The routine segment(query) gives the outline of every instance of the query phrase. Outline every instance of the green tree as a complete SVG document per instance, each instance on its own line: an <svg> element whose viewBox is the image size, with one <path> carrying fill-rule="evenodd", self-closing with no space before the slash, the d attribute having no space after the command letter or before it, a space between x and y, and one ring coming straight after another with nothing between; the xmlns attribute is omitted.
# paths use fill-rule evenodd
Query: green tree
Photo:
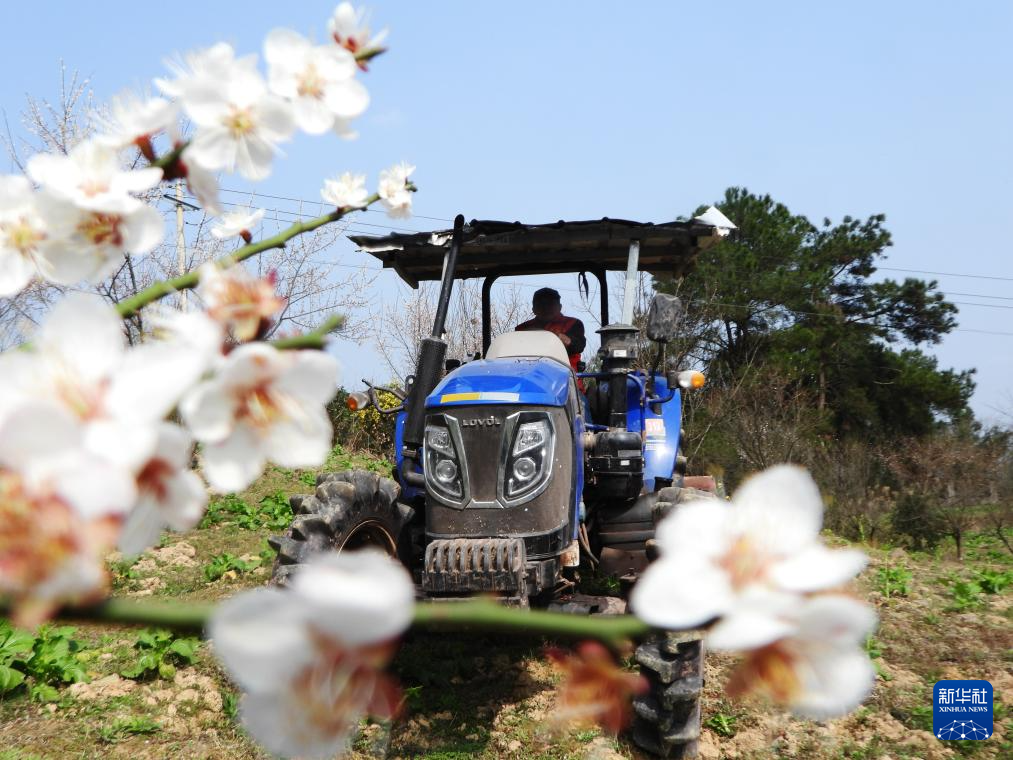
<svg viewBox="0 0 1013 760"><path fill-rule="evenodd" d="M759 196L740 188L729 188L717 206L740 228L736 236L700 253L694 272L682 282L660 281L657 288L681 295L695 327L675 350L706 362L712 384L725 389L739 385L744 377L762 367L811 392L817 411L826 413L839 433L923 435L940 419L952 421L967 415L967 401L974 387L970 371L940 370L935 359L923 353L918 346L936 343L955 326L956 307L935 290L937 283L910 278L903 281L871 279L892 240L881 213L861 220L845 216L838 224L825 219L818 226L767 196Z"/></svg>

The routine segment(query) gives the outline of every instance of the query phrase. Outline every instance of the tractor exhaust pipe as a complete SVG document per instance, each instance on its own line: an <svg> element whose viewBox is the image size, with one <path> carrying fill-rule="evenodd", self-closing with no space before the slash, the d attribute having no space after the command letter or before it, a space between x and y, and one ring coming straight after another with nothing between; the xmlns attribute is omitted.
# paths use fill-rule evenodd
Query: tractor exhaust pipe
<svg viewBox="0 0 1013 760"><path fill-rule="evenodd" d="M415 374L408 397L407 414L403 436L405 453L414 458L423 441L425 417L425 400L437 385L442 375L447 348L446 342L442 339L451 296L463 231L464 217L460 214L455 217L450 249L445 256L438 305L431 336L422 340Z"/></svg>

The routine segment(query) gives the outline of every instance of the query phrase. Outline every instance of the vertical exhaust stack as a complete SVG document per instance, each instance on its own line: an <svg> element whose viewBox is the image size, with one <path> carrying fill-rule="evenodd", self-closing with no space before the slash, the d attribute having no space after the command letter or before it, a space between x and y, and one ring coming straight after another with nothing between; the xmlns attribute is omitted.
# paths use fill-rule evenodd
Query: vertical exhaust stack
<svg viewBox="0 0 1013 760"><path fill-rule="evenodd" d="M431 336L422 340L415 374L408 397L407 414L403 436L405 455L417 461L417 453L423 442L425 418L425 400L438 384L443 370L447 347L446 341L442 340L463 232L464 216L459 214L455 219L450 249L445 256L438 305Z"/></svg>

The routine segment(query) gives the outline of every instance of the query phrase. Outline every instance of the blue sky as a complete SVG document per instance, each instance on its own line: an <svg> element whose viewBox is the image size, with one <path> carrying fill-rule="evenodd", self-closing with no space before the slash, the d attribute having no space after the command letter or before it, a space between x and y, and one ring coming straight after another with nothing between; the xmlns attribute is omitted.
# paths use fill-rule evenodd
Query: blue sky
<svg viewBox="0 0 1013 760"><path fill-rule="evenodd" d="M608 216L663 222L721 197L725 187L736 184L774 197L815 220L884 212L895 240L885 267L1012 278L1006 281L937 275L941 289L957 302L1012 307L1013 261L1007 222L1013 215L1013 45L1013 4L999 1L949 4L861 2L835 3L371 2L375 25L390 27L390 49L366 78L373 104L358 124L362 137L350 143L330 138L297 138L261 192L316 200L322 177L350 168L371 175L400 158L418 164L416 209L420 215L537 221ZM126 87L146 88L168 54L227 39L241 51L259 52L265 33L277 25L323 37L334 2L212 2L197 6L102 2L36 2L4 5L7 33L1 53L0 105L14 118L26 92L52 96L57 90L59 60L89 76L100 100ZM979 415L995 418L994 406L1013 411L1013 335L990 335L970 330L1013 333L1013 309L961 305L958 330L934 350L944 366L979 368L974 406ZM347 378L384 374L372 350L340 343L335 352L354 368ZM381 275L376 298L390 298L397 290L394 274ZM442 223L417 217L401 226L426 230ZM348 243L333 252L350 263L360 260ZM387 224L379 214L363 214L363 221ZM224 178L225 186L245 188L238 178ZM883 271L883 275L902 278L910 272Z"/></svg>

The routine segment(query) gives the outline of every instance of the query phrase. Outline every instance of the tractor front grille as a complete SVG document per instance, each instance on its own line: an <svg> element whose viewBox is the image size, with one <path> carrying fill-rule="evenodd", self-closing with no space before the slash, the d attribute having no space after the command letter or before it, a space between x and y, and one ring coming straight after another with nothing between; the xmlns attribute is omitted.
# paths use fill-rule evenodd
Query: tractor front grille
<svg viewBox="0 0 1013 760"><path fill-rule="evenodd" d="M509 592L511 596L526 597L526 554L524 540L520 538L484 538L480 539L451 539L435 540L429 543L426 549L421 580L423 590L429 593L444 594L483 592Z"/></svg>

